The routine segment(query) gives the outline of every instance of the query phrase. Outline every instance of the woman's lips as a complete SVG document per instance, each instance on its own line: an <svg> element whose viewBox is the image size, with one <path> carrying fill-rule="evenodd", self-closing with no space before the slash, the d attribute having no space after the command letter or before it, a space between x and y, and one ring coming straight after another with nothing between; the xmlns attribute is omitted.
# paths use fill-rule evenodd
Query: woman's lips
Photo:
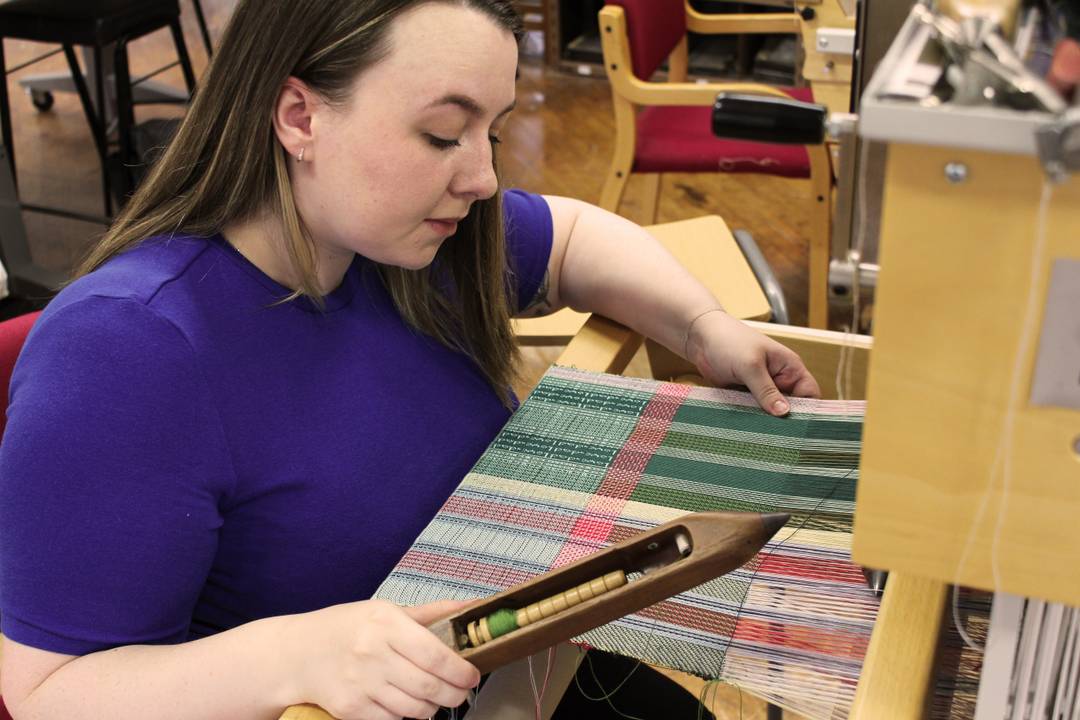
<svg viewBox="0 0 1080 720"><path fill-rule="evenodd" d="M442 235L448 236L453 235L456 231L458 223L456 219L428 219L424 221L437 232Z"/></svg>

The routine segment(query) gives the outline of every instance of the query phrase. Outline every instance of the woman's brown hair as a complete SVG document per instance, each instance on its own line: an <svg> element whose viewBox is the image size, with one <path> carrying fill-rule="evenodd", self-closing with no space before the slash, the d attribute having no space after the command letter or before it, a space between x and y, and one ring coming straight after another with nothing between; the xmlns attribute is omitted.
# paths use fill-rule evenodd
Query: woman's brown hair
<svg viewBox="0 0 1080 720"><path fill-rule="evenodd" d="M313 243L295 206L285 153L275 135L271 116L282 86L289 76L298 78L332 104L344 104L358 75L387 55L389 25L405 11L427 2L444 2L478 10L520 39L521 21L507 0L240 0L212 62L175 137L101 241L91 251L76 273L76 278L99 267L109 259L150 237L171 234L210 237L226 226L270 211L281 222L289 255L299 281L292 300L302 296L321 304ZM453 243L444 244L431 267L416 271L382 265L379 271L403 318L412 327L473 358L505 404L509 402L518 354L510 326L512 311L500 193L474 203L468 217L460 223Z"/></svg>

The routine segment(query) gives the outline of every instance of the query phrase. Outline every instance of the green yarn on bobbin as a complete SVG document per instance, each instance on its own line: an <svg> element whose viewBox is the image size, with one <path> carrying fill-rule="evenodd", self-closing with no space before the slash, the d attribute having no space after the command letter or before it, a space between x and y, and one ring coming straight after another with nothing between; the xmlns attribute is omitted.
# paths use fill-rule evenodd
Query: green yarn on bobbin
<svg viewBox="0 0 1080 720"><path fill-rule="evenodd" d="M488 629L493 639L501 636L518 629L515 610L507 609L504 608L496 611L487 617Z"/></svg>

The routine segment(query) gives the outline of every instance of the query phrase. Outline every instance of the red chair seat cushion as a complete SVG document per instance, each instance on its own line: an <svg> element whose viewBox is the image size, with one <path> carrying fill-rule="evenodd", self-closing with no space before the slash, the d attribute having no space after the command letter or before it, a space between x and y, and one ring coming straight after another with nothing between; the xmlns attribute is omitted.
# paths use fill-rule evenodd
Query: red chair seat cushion
<svg viewBox="0 0 1080 720"><path fill-rule="evenodd" d="M711 132L711 106L650 106L641 110L637 117L637 138L633 172L749 172L803 178L810 176L809 158L804 146L752 142L717 138ZM808 87L784 90L796 100L812 101L812 93Z"/></svg>

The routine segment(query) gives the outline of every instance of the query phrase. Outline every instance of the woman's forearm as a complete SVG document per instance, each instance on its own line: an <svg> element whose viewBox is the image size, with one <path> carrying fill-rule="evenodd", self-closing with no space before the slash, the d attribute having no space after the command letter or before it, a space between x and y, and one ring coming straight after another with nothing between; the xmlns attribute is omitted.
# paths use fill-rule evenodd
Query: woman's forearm
<svg viewBox="0 0 1080 720"><path fill-rule="evenodd" d="M721 307L718 300L654 238L636 224L594 206L563 198L547 198L555 214L573 214L572 229L567 234L557 285L560 301L578 310L599 313L626 325L681 355L685 350L688 329L692 321L705 311Z"/></svg>
<svg viewBox="0 0 1080 720"><path fill-rule="evenodd" d="M797 354L724 313L717 298L686 269L659 242L638 226L596 207L563 198L547 198L553 213L555 232L550 286L555 288L553 302L568 304L576 309L600 313L634 329L694 363L707 381L717 386L744 385L762 407L773 415L785 415L790 407L782 393L819 398L821 390Z"/></svg>
<svg viewBox="0 0 1080 720"><path fill-rule="evenodd" d="M480 679L476 669L426 629L428 625L462 607L464 603L445 601L404 608L377 599L336 605L307 613L258 620L207 638L173 646L128 646L73 659L15 644L4 649L3 694L16 720L101 718L137 720L274 718L288 705L311 702L342 718L430 717L440 706L457 707Z"/></svg>
<svg viewBox="0 0 1080 720"><path fill-rule="evenodd" d="M203 718L276 718L285 706L299 702L291 670L294 639L290 637L291 618L272 618L249 623L207 638L176 645L148 646L127 646L74 658L54 671L34 688L11 688L5 677L4 695L15 720L64 718L70 720L107 718L111 720L156 718L161 720Z"/></svg>

